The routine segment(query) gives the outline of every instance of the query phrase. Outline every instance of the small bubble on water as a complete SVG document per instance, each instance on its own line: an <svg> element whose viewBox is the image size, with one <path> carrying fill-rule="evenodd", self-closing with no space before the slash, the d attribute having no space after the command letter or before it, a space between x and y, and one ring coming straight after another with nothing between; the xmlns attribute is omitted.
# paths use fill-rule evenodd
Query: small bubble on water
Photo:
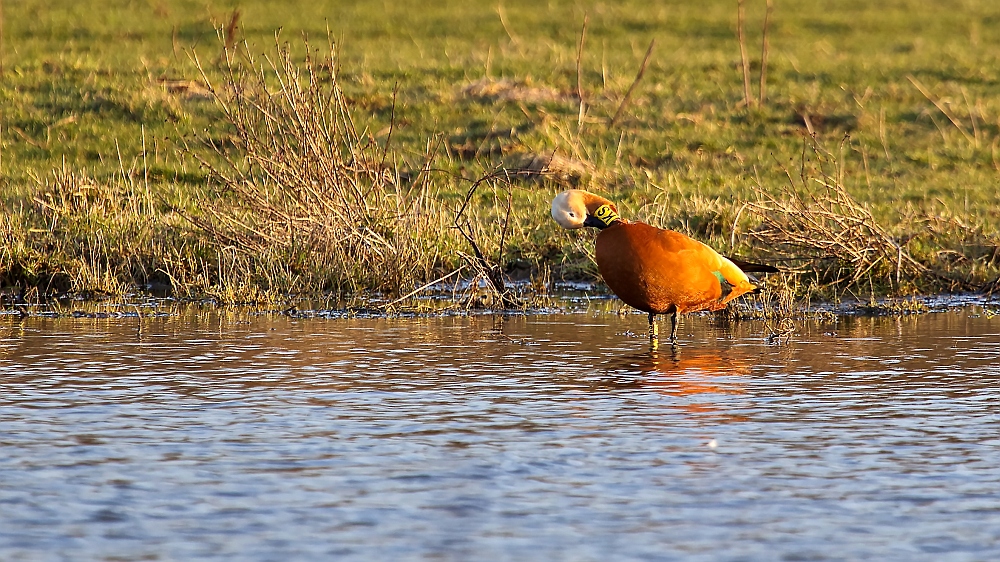
<svg viewBox="0 0 1000 562"><path fill-rule="evenodd" d="M716 449L718 445L717 440L713 438L708 442L706 444L709 448L714 449Z"/></svg>

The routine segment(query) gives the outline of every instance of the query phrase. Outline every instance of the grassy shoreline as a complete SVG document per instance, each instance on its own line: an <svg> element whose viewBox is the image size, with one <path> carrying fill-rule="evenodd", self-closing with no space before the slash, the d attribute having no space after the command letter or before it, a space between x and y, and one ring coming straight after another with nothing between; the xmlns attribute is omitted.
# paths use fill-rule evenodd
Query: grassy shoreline
<svg viewBox="0 0 1000 562"><path fill-rule="evenodd" d="M856 1L821 7L779 5L769 17L765 103L759 88L764 2L746 3L745 42L751 88L745 92L734 2L547 5L513 1L490 7L448 2L427 8L400 2L388 8L287 2L280 11L263 1L208 6L182 0L137 3L27 2L5 6L4 71L0 81L0 242L0 285L32 287L35 294L123 295L139 286L170 287L176 296L231 302L282 302L317 293L402 295L447 274L525 279L594 279L590 234L561 232L548 218L548 200L570 184L601 192L618 202L627 216L691 234L726 253L778 263L788 270L772 290L814 300L994 289L1000 272L1000 30L1000 8L988 2L935 3L901 0L876 9ZM232 90L264 65L262 93L295 92L274 80L284 72L314 101L312 128L294 127L301 105L272 106L286 118L270 123L249 111L269 98L235 99ZM350 122L352 133L323 121L329 107ZM331 64L325 54L328 27L337 46ZM641 79L635 80L652 40L656 40ZM290 47L287 69L279 61L285 40ZM340 173L322 164L343 157ZM363 184L353 200L342 187ZM323 106L324 95L337 97L339 106Z"/></svg>

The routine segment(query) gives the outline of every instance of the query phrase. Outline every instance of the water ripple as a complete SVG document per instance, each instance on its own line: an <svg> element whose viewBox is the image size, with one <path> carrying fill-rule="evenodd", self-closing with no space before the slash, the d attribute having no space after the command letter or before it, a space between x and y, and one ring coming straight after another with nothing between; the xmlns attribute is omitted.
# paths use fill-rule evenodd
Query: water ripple
<svg viewBox="0 0 1000 562"><path fill-rule="evenodd" d="M148 319L140 332L125 320L38 318L0 328L0 559L426 559L771 559L990 560L1000 558L1000 412L996 408L1000 370L1000 321L961 311L901 319L849 318L832 325L803 324L789 345L767 346L755 324L715 325L709 317L684 318L681 351L651 351L641 337L643 317L560 315L519 318L297 319L264 317L186 316Z"/></svg>

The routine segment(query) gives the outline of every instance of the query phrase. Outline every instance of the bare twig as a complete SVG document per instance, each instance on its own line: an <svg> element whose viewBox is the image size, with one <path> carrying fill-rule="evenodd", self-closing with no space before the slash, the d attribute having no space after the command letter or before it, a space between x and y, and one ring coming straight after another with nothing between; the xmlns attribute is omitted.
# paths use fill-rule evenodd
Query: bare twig
<svg viewBox="0 0 1000 562"><path fill-rule="evenodd" d="M497 167L474 182L470 187L462 204L454 217L453 226L465 239L473 250L474 258L468 259L469 264L477 270L482 277L486 279L501 304L505 308L523 308L523 303L506 288L503 278L502 268L499 263L491 261L481 249L468 218L464 215L468 209L474 195L483 184L498 182L504 183L508 191L508 205L506 215L501 226L501 236L497 251L499 257L503 257L506 230L510 221L510 185L507 171L502 167Z"/></svg>
<svg viewBox="0 0 1000 562"><path fill-rule="evenodd" d="M460 273L468 266L463 265L462 266L443 276L426 283L423 285L385 305L383 308L389 308L411 297L436 284L451 278Z"/></svg>
<svg viewBox="0 0 1000 562"><path fill-rule="evenodd" d="M652 54L655 44L655 38L650 43L636 77L626 92L615 113L609 122L608 126L612 128L627 106L635 89L642 78L644 74Z"/></svg>
<svg viewBox="0 0 1000 562"><path fill-rule="evenodd" d="M19 136L26 142L31 145L44 150L48 149L48 141L40 141L33 138L20 128L16 127L9 127L9 129Z"/></svg>
<svg viewBox="0 0 1000 562"><path fill-rule="evenodd" d="M761 55L761 69L759 85L758 105L762 108L766 105L766 87L767 65L769 50L768 34L770 17L773 10L773 0L767 0L767 7L763 27L763 31Z"/></svg>
<svg viewBox="0 0 1000 562"><path fill-rule="evenodd" d="M806 127L807 131L810 136L815 137L817 131L815 130L808 112L804 109L801 114L803 122Z"/></svg>

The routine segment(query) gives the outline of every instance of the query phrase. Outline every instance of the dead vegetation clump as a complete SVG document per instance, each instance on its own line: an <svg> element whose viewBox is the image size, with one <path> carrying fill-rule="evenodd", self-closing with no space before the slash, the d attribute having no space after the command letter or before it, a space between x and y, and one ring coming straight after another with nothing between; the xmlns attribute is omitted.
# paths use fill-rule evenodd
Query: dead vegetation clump
<svg viewBox="0 0 1000 562"><path fill-rule="evenodd" d="M843 168L834 160L838 172L809 178L804 168L798 185L786 170L787 183L775 195L761 187L756 190L756 197L743 206L759 223L748 232L755 245L767 249L767 258L784 265L788 272L803 275L816 285L809 290L822 294L824 290L855 291L855 295L882 293L902 295L920 290L970 291L980 289L984 281L974 271L962 273L944 258L958 254L957 262L970 261L967 253L947 249L942 246L944 239L955 239L955 236L935 236L929 225L940 221L927 218L901 217L894 231L877 219L869 206L856 200L843 185ZM978 244L982 256L992 256L986 245ZM922 231L912 232L912 227L923 223L929 226ZM818 146L813 149L821 159L829 157Z"/></svg>
<svg viewBox="0 0 1000 562"><path fill-rule="evenodd" d="M964 289L977 290L993 294L1000 282L1000 236L977 223L975 217L959 218L953 215L943 216L939 214L912 217L907 222L913 230L908 236L908 244L914 248L915 257L931 264L938 270L944 272Z"/></svg>
<svg viewBox="0 0 1000 562"><path fill-rule="evenodd" d="M533 125L529 123L521 126L502 128L490 127L486 129L471 127L464 130L458 130L449 140L448 151L463 160L473 160L478 158L502 155L517 144L519 136L531 129Z"/></svg>
<svg viewBox="0 0 1000 562"><path fill-rule="evenodd" d="M567 186L577 186L597 176L597 168L589 162L565 156L554 151L540 153L532 152L521 152L512 154L504 160L503 166L510 177L525 180L541 180L546 179Z"/></svg>
<svg viewBox="0 0 1000 562"><path fill-rule="evenodd" d="M821 284L835 284L839 286L859 285L863 280L871 279L898 289L904 284L928 273L928 268L914 259L903 245L899 244L875 218L869 208L855 200L841 184L813 178L817 191L800 192L789 186L776 196L764 190L758 190L756 199L747 203L747 209L760 219L760 224L749 233L751 237L783 260L792 262L793 268L801 273L809 270Z"/></svg>
<svg viewBox="0 0 1000 562"><path fill-rule="evenodd" d="M221 86L214 85L203 68L203 79L227 120L235 150L212 144L221 165L190 151L208 169L217 188L202 201L205 213L189 216L212 240L220 255L220 283L236 282L260 286L271 292L294 293L326 290L341 293L399 293L418 281L429 279L440 263L448 220L434 199L425 169L405 186L388 151L389 136L381 145L366 130L357 128L352 106L339 87L333 41L327 56L319 61L306 42L305 62L296 63L288 45L277 44L276 53L257 62L245 43L226 50L221 66L225 79Z"/></svg>
<svg viewBox="0 0 1000 562"><path fill-rule="evenodd" d="M171 94L176 95L188 100L214 100L212 94L204 85L197 81L180 79L159 78L155 81L163 90Z"/></svg>
<svg viewBox="0 0 1000 562"><path fill-rule="evenodd" d="M533 86L524 81L518 81L507 79L494 80L489 78L483 78L462 88L461 93L467 97L495 102L508 102L537 104L557 102L571 100L572 96L564 94L555 89L549 87Z"/></svg>

